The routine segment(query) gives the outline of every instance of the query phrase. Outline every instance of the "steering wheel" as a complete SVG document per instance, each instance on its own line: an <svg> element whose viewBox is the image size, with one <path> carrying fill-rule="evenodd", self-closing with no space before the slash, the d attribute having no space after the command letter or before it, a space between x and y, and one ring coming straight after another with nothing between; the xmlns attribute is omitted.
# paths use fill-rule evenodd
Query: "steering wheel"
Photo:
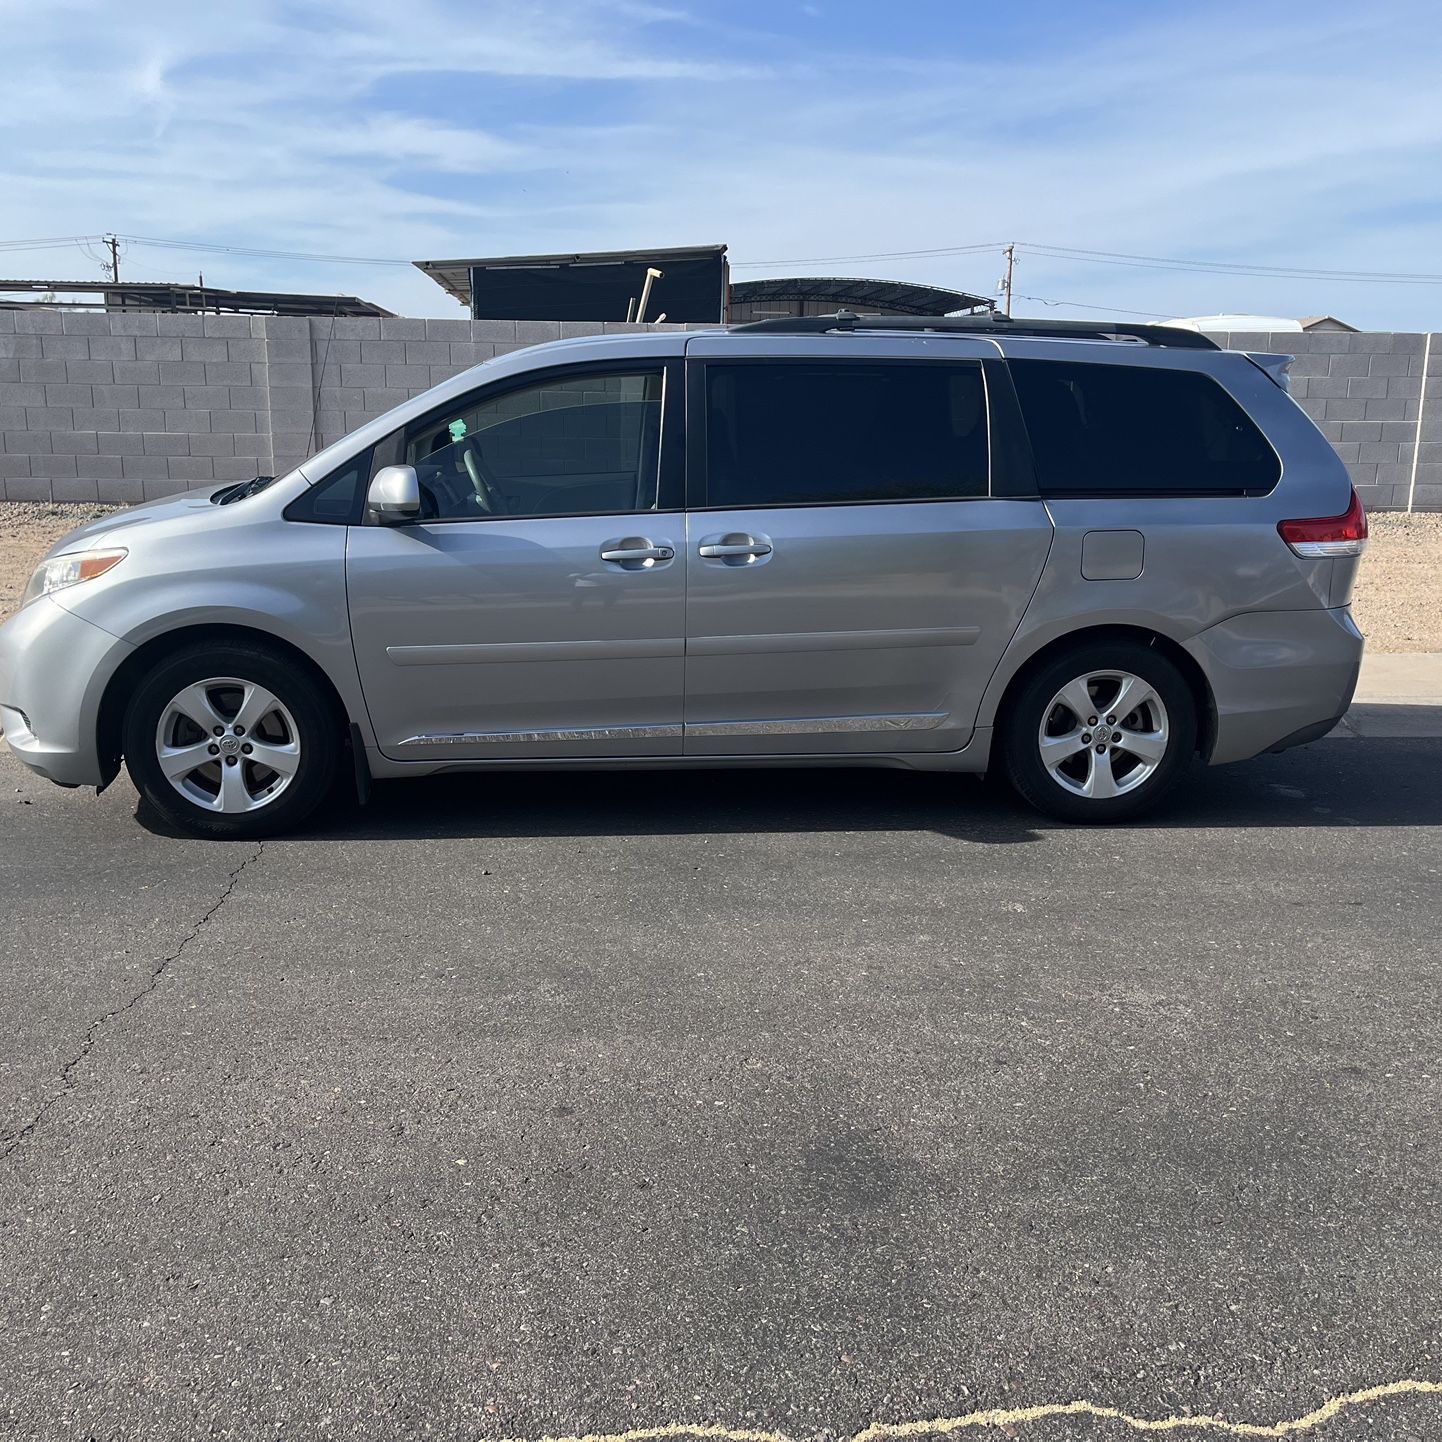
<svg viewBox="0 0 1442 1442"><path fill-rule="evenodd" d="M506 501L486 463L476 437L468 435L462 443L462 460L473 489L477 503L484 512L495 515L504 515L506 510Z"/></svg>

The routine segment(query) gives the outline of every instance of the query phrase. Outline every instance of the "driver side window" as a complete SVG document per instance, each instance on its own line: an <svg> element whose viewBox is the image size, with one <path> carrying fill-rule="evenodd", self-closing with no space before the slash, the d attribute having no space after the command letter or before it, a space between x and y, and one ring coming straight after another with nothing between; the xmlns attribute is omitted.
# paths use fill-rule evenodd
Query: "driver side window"
<svg viewBox="0 0 1442 1442"><path fill-rule="evenodd" d="M420 483L423 521L607 514L653 510L657 507L663 376L659 370L561 375L515 389L461 399L454 409L435 414L408 433L404 462L415 467Z"/></svg>

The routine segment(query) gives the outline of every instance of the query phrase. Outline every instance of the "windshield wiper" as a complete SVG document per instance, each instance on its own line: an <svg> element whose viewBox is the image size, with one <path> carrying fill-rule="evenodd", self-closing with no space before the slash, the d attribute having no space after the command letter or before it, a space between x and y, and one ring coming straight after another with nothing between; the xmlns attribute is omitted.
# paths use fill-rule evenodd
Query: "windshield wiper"
<svg viewBox="0 0 1442 1442"><path fill-rule="evenodd" d="M225 505L246 498L263 490L275 480L274 476L264 475L224 488L212 494L210 499L213 504Z"/></svg>

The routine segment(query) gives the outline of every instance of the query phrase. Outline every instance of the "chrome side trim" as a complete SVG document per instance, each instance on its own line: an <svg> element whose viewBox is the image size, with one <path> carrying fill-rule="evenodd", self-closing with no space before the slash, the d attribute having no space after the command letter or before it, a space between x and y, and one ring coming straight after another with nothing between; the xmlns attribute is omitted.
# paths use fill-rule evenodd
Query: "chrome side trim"
<svg viewBox="0 0 1442 1442"><path fill-rule="evenodd" d="M393 744L400 746L474 745L543 742L583 742L625 740L672 739L682 737L683 729L680 724L661 723L628 726L567 729L563 728L490 732L471 732L415 735Z"/></svg>
<svg viewBox="0 0 1442 1442"><path fill-rule="evenodd" d="M397 666L412 666L560 661L596 661L650 658L680 658L684 653L684 640L677 637L626 640L476 643L389 646L385 649L388 659Z"/></svg>
<svg viewBox="0 0 1442 1442"><path fill-rule="evenodd" d="M893 649L973 645L980 636L980 628L975 626L886 630L851 630L847 631L704 636L687 638L686 653L692 656L711 656L874 649Z"/></svg>
<svg viewBox="0 0 1442 1442"><path fill-rule="evenodd" d="M854 716L775 719L771 720L686 723L685 732L687 736L729 737L837 733L857 733L930 730L940 726L949 719L949 712Z"/></svg>
<svg viewBox="0 0 1442 1442"><path fill-rule="evenodd" d="M978 626L897 630L878 630L741 635L584 641L474 643L388 646L385 653L392 664L403 667L437 665L675 658L685 655L712 656L875 649L894 649L973 645L981 634Z"/></svg>

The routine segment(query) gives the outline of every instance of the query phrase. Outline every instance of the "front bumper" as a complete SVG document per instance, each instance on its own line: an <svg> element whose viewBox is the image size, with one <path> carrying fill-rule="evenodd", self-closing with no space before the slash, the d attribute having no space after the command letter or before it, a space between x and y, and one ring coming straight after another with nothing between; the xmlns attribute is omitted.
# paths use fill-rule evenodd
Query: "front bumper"
<svg viewBox="0 0 1442 1442"><path fill-rule="evenodd" d="M104 778L97 742L99 709L105 686L133 646L64 609L48 596L30 603L0 627L0 728L10 749L30 770L62 786L102 785Z"/></svg>
<svg viewBox="0 0 1442 1442"><path fill-rule="evenodd" d="M1349 708L1359 675L1364 643L1347 607L1330 609L1245 613L1213 627L1184 644L1201 667L1211 687L1215 704L1215 732L1209 760L1213 765L1248 758L1283 746L1303 744L1326 733Z"/></svg>

